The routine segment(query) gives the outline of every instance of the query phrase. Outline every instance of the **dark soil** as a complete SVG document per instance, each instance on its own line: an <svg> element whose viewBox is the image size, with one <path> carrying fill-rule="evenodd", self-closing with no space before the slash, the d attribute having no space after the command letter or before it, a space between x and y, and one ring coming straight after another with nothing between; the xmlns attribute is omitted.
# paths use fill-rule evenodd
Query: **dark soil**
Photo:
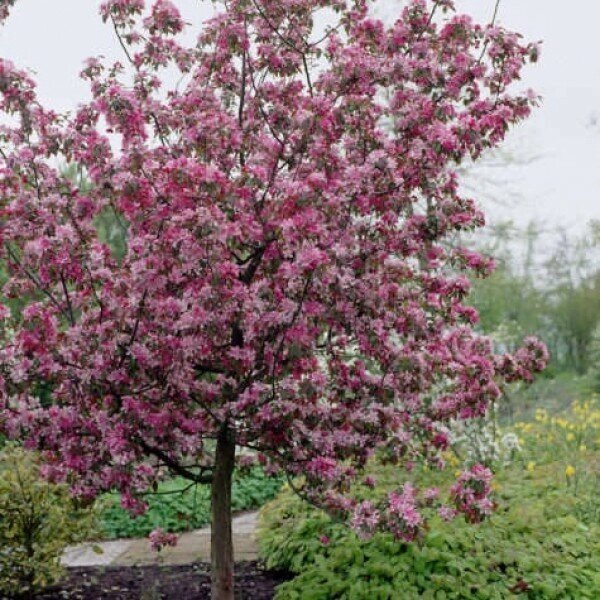
<svg viewBox="0 0 600 600"><path fill-rule="evenodd" d="M36 600L194 600L210 599L210 576L207 564L197 564L169 566L119 567L115 566L78 568L69 569L67 576L60 586L56 586L36 596ZM272 600L276 586L290 578L289 574L262 570L256 562L236 564L235 599L254 600Z"/></svg>

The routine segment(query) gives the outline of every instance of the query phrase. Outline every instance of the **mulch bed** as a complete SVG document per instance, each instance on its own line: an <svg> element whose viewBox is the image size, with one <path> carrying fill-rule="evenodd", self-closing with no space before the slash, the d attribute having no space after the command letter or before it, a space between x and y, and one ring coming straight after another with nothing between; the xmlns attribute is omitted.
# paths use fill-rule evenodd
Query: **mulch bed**
<svg viewBox="0 0 600 600"><path fill-rule="evenodd" d="M62 584L49 589L35 598L37 600L183 600L210 599L210 584L209 565L201 563L170 566L119 567L115 566L78 568L71 568ZM236 564L235 599L254 600L272 600L277 585L290 578L289 574L263 570L255 561Z"/></svg>

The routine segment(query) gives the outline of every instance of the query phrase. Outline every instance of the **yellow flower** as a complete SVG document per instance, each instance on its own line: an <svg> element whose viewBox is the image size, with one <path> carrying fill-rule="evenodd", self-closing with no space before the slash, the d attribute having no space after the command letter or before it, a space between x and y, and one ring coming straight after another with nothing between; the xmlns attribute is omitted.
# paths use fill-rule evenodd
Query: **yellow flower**
<svg viewBox="0 0 600 600"><path fill-rule="evenodd" d="M587 446L584 444L579 447L579 450L582 452L586 452L587 450Z"/></svg>
<svg viewBox="0 0 600 600"><path fill-rule="evenodd" d="M572 433L568 433L566 437L566 440L569 441L569 442L574 440L575 439L575 435Z"/></svg>
<svg viewBox="0 0 600 600"><path fill-rule="evenodd" d="M536 463L532 461L529 461L526 467L527 471L532 472L534 471Z"/></svg>
<svg viewBox="0 0 600 600"><path fill-rule="evenodd" d="M568 465L565 470L565 474L567 478L569 478L573 476L575 474L576 470L572 465Z"/></svg>

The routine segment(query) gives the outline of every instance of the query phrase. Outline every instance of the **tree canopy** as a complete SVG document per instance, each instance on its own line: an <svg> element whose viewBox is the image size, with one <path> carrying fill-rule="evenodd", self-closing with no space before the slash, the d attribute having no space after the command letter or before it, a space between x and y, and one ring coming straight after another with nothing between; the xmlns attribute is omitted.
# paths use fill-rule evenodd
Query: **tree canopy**
<svg viewBox="0 0 600 600"><path fill-rule="evenodd" d="M73 493L90 498L103 489L120 489L126 508L144 511L143 493L166 468L195 482L212 482L217 509L212 522L227 538L227 498L236 447L250 449L267 468L285 472L300 495L348 517L361 533L388 528L400 539L413 540L424 521L417 492L409 484L377 505L356 502L347 492L375 451L391 461L426 460L441 467L447 420L481 415L500 394L500 380L527 379L546 364L545 348L531 338L513 355L494 356L491 342L471 331L478 315L464 302L470 286L465 275L489 273L492 261L455 243L457 233L482 226L485 219L473 200L460 195L455 165L499 144L510 127L528 116L536 95L511 91L525 63L537 59L538 47L493 23L484 27L453 11L452 0L412 1L389 27L373 16L364 0L231 0L222 4L191 47L178 41L185 25L174 2L159 0L146 9L143 0L108 0L101 4L101 17L112 25L125 54L124 64L89 58L81 76L89 81L92 98L70 116L58 115L38 103L32 78L6 60L0 62L0 109L19 122L1 126L0 190L1 252L8 265L5 297L34 296L17 323L5 307L1 317L15 328L0 350L1 427L44 451L47 476L71 481ZM488 471L478 467L461 475L453 491L455 507L475 522L490 512ZM118 256L99 232L98 221L108 210L123 227L125 248ZM76 163L91 183L82 186L55 165ZM167 89L164 74L168 68L180 71L181 85ZM51 387L51 402L42 404L35 392L43 381ZM325 11L333 23L322 33L316 24Z"/></svg>

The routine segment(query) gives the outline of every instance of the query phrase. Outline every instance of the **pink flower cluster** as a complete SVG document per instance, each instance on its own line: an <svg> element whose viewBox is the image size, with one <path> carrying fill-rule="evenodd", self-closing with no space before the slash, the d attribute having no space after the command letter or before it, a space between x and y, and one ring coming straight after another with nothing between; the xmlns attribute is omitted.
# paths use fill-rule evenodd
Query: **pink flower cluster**
<svg viewBox="0 0 600 600"><path fill-rule="evenodd" d="M456 506L457 510L465 515L467 520L472 523L478 523L491 514L494 506L490 498L492 473L489 469L481 465L475 465L468 470L462 473L455 484L451 487L451 496Z"/></svg>
<svg viewBox="0 0 600 600"><path fill-rule="evenodd" d="M16 0L0 0L0 24L4 22L8 18L11 7L15 4Z"/></svg>
<svg viewBox="0 0 600 600"><path fill-rule="evenodd" d="M184 25L179 11L175 5L168 0L160 0L153 5L151 16L146 19L144 23L150 33L153 34L159 32L166 35L173 35L182 31Z"/></svg>
<svg viewBox="0 0 600 600"><path fill-rule="evenodd" d="M356 505L350 522L351 526L362 539L370 538L380 525L381 517L381 513L371 501L362 501Z"/></svg>
<svg viewBox="0 0 600 600"><path fill-rule="evenodd" d="M436 488L427 488L419 495L411 483L406 482L400 490L393 491L384 499L377 503L367 500L355 503L352 512L351 525L361 538L368 538L378 531L391 533L396 539L409 542L417 538L423 525L426 521L427 514L436 509L441 517L445 520L452 520L457 514L456 509L439 503L440 490ZM486 507L484 499L476 494L472 499L480 503L478 505L482 510ZM454 498L458 491L458 487L454 486L451 493ZM460 486L461 490L465 481L461 480Z"/></svg>
<svg viewBox="0 0 600 600"><path fill-rule="evenodd" d="M389 531L398 539L405 541L411 541L415 539L423 522L423 518L417 507L417 503L415 494L415 490L411 484L406 483L400 493L396 492L390 492L388 499L388 504L386 512L386 525L385 529Z"/></svg>
<svg viewBox="0 0 600 600"><path fill-rule="evenodd" d="M549 354L546 346L537 339L532 337L529 337L524 340L522 347L517 350L513 356L509 355L505 355L497 357L497 370L501 373L507 381L516 381L520 380L531 381L534 373L541 371L549 361Z"/></svg>
<svg viewBox="0 0 600 600"><path fill-rule="evenodd" d="M159 552L166 547L172 547L176 546L177 542L177 535L172 533L165 532L161 528L157 528L149 534L149 540L152 550Z"/></svg>

